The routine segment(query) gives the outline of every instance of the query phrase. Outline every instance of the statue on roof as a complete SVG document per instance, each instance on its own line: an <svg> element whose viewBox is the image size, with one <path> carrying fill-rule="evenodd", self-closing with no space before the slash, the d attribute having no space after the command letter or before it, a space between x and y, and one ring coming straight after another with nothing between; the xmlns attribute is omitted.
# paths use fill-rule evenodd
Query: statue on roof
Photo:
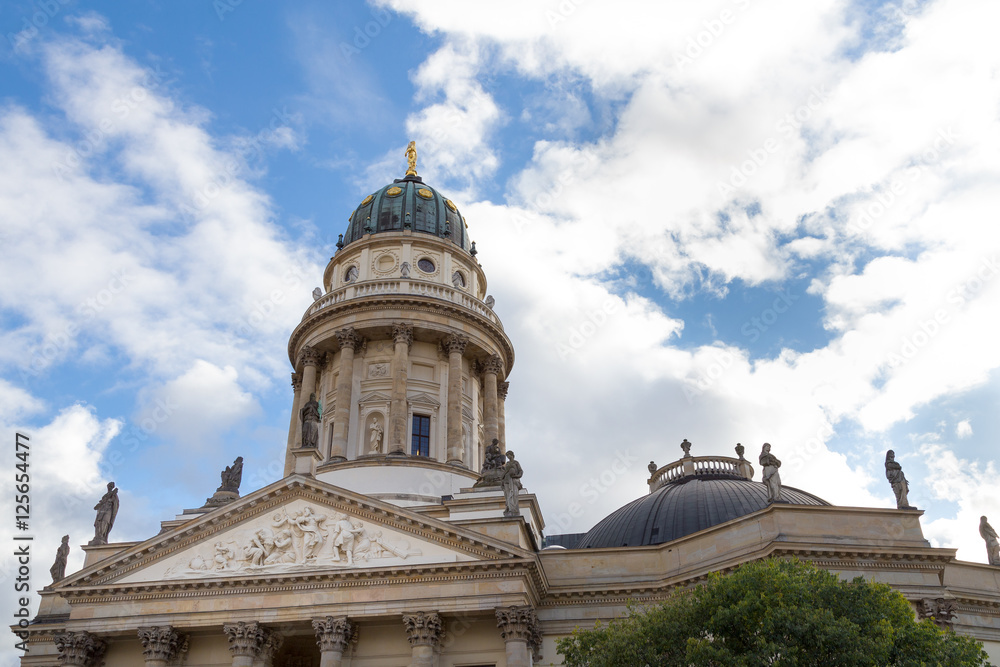
<svg viewBox="0 0 1000 667"><path fill-rule="evenodd" d="M417 156L417 152L415 146L415 141L410 141L406 149L405 155L407 159L408 167L406 172L406 176L417 176L416 166Z"/></svg>
<svg viewBox="0 0 1000 667"><path fill-rule="evenodd" d="M916 509L908 504L908 483L902 470L900 464L895 461L894 450L888 450L886 455L885 464L885 473L895 495L898 509Z"/></svg>
<svg viewBox="0 0 1000 667"><path fill-rule="evenodd" d="M113 525L119 509L119 503L118 490L115 486L114 482L109 482L107 486L107 491L93 509L97 510L95 521L95 536L88 544L88 546L103 545L108 543L108 537Z"/></svg>
<svg viewBox="0 0 1000 667"><path fill-rule="evenodd" d="M685 438L682 442L680 446L684 453L684 458L688 458L691 457L690 451L691 449L692 443Z"/></svg>
<svg viewBox="0 0 1000 667"><path fill-rule="evenodd" d="M50 570L50 574L52 578L52 583L54 584L65 578L65 572L70 548L68 543L69 539L69 535L63 536L61 545L58 547L55 561Z"/></svg>
<svg viewBox="0 0 1000 667"><path fill-rule="evenodd" d="M319 443L319 426L320 418L319 405L315 393L311 393L307 402L300 412L302 423L302 437L301 446L304 448L317 448Z"/></svg>
<svg viewBox="0 0 1000 667"><path fill-rule="evenodd" d="M988 554L988 561L990 565L1000 566L1000 540L997 533L988 522L986 516L982 516L979 530L981 537L985 540Z"/></svg>
<svg viewBox="0 0 1000 667"><path fill-rule="evenodd" d="M508 451L506 455L508 460L504 466L504 470L501 484L506 502L505 517L515 517L520 516L518 493L523 488L519 480L524 475L520 463L516 461L513 451Z"/></svg>
<svg viewBox="0 0 1000 667"><path fill-rule="evenodd" d="M239 456L235 460L232 466L227 466L221 473L221 484L217 491L225 491L238 493L242 477L243 457Z"/></svg>
<svg viewBox="0 0 1000 667"><path fill-rule="evenodd" d="M764 443L761 453L759 457L759 462L762 467L762 481L767 487L769 503L784 502L780 497L781 489L781 480L778 470L781 464L780 460L777 457L770 453L771 447L770 443Z"/></svg>

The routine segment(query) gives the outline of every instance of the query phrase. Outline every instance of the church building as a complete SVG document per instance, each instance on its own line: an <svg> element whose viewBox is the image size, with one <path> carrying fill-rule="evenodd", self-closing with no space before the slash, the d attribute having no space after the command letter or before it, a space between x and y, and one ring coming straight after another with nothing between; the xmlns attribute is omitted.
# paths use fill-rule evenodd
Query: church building
<svg viewBox="0 0 1000 667"><path fill-rule="evenodd" d="M636 500L613 512L584 535L546 535L544 513L529 487L546 483L544 471L520 469L516 453L533 443L507 441L504 407L515 350L496 313L468 226L456 203L421 180L411 143L406 174L365 197L353 212L310 305L288 339L292 404L283 477L264 488L239 490L242 460L225 470L220 488L205 504L162 521L160 532L141 542L107 542L107 530L85 547L85 566L42 590L39 612L28 627L23 666L112 667L522 667L562 663L554 643L574 630L623 615L629 602L654 603L715 573L766 557L799 557L840 575L886 582L910 600L917 615L982 641L994 662L1000 663L1000 567L956 560L955 549L933 548L922 534L919 509L834 506L807 491L782 486L738 446L731 456L702 456L685 440L675 462L649 465L648 488L635 489ZM731 450L735 443L712 443L713 451Z"/></svg>

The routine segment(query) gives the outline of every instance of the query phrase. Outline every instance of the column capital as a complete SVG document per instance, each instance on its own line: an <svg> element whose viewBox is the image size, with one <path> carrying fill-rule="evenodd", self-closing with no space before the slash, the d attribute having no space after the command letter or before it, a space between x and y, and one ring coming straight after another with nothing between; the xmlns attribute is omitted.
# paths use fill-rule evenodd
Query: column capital
<svg viewBox="0 0 1000 667"><path fill-rule="evenodd" d="M233 656L264 657L271 655L280 647L282 640L280 635L256 621L248 623L241 621L236 623L223 625L223 631L228 635L229 649Z"/></svg>
<svg viewBox="0 0 1000 667"><path fill-rule="evenodd" d="M443 339L443 347L449 354L454 353L464 354L464 352L469 342L468 337L460 334L452 334Z"/></svg>
<svg viewBox="0 0 1000 667"><path fill-rule="evenodd" d="M395 343L406 343L408 347L412 345L413 339L413 335L412 326L403 322L398 322L393 324L392 333L393 339Z"/></svg>
<svg viewBox="0 0 1000 667"><path fill-rule="evenodd" d="M339 617L326 616L328 617L312 620L312 626L316 635L316 642L322 652L335 651L346 652L348 646L357 642L358 636L358 626L349 620L347 616Z"/></svg>
<svg viewBox="0 0 1000 667"><path fill-rule="evenodd" d="M320 351L308 346L302 348L300 359L304 366L319 366L323 355Z"/></svg>
<svg viewBox="0 0 1000 667"><path fill-rule="evenodd" d="M358 334L354 328L345 328L335 332L338 343L342 348L348 347L355 351L357 351L364 343L364 338Z"/></svg>
<svg viewBox="0 0 1000 667"><path fill-rule="evenodd" d="M533 607L525 605L526 606L513 606L505 608L495 608L495 614L497 621L497 626L501 631L501 637L505 642L513 640L522 640L530 644L540 637L538 630L538 622L536 613Z"/></svg>
<svg viewBox="0 0 1000 667"><path fill-rule="evenodd" d="M187 652L188 640L187 635L181 635L171 626L144 626L137 629L138 636L142 644L143 650L143 655L146 660L173 661L178 655Z"/></svg>
<svg viewBox="0 0 1000 667"><path fill-rule="evenodd" d="M95 667L101 663L107 647L107 641L100 637L89 632L84 631L80 632L68 632L55 635L54 642L59 653L59 659L61 664L83 667Z"/></svg>
<svg viewBox="0 0 1000 667"><path fill-rule="evenodd" d="M509 381L498 381L498 395L501 400L506 400L509 388Z"/></svg>
<svg viewBox="0 0 1000 667"><path fill-rule="evenodd" d="M301 388L302 382L302 378L300 374L294 371L291 375L291 384L293 388L293 391L298 392Z"/></svg>
<svg viewBox="0 0 1000 667"><path fill-rule="evenodd" d="M503 362L499 355L494 354L487 358L483 364L483 372L487 374L491 373L498 376L502 375L504 368Z"/></svg>
<svg viewBox="0 0 1000 667"><path fill-rule="evenodd" d="M444 627L440 615L435 612L417 612L413 614L404 614L402 617L411 647L425 645L438 648L445 635Z"/></svg>

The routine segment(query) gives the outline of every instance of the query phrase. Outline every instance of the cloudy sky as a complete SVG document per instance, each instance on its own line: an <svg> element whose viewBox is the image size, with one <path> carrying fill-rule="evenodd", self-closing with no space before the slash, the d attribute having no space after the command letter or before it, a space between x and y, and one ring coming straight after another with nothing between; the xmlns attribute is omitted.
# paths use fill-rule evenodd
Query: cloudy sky
<svg viewBox="0 0 1000 667"><path fill-rule="evenodd" d="M42 588L61 534L82 545L92 536L93 505L112 478L123 490L114 540L144 540L182 509L202 505L236 455L245 456L244 492L280 476L291 398L286 345L357 202L405 170L405 143L416 140L422 177L461 205L517 356L507 406L508 445L524 461L526 488L539 495L550 533L580 532L645 490L646 463L675 460L686 437L697 454L730 454L738 441L755 457L766 440L783 461L783 481L842 505L894 506L883 468L885 449L896 449L929 540L971 561L986 562L977 517L999 517L998 452L1000 253L1000 53L994 44L1000 4L967 0L868 2L765 0L671 3L583 0L304 2L133 3L6 0L0 10L0 423L12 449L15 429L30 435L35 588ZM82 565L82 552L73 548L70 570Z"/></svg>

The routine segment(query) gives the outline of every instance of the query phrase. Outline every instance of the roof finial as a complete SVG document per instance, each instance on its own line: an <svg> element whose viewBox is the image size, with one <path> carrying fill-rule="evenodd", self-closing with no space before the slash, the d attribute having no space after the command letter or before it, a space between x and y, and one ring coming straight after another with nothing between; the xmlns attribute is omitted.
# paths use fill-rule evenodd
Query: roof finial
<svg viewBox="0 0 1000 667"><path fill-rule="evenodd" d="M410 141L407 147L405 154L407 158L408 168L406 172L406 176L417 176L416 166L417 154L415 146L415 141Z"/></svg>

